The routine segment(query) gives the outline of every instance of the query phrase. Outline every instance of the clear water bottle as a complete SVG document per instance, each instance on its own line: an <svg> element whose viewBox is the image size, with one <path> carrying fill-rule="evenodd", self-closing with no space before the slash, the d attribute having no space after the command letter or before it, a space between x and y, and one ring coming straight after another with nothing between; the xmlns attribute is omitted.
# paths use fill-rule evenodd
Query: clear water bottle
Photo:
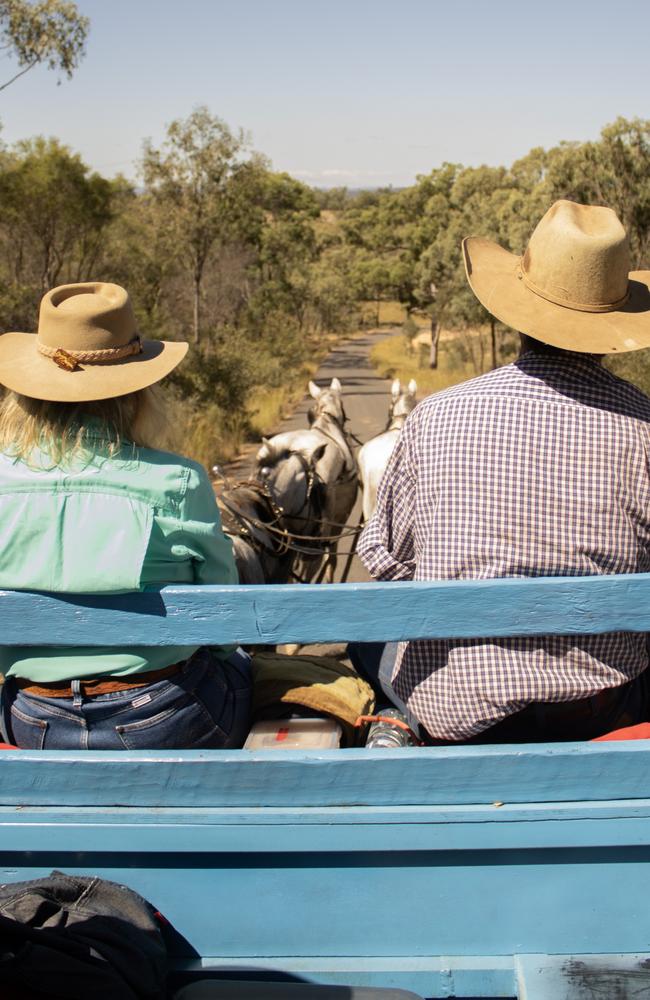
<svg viewBox="0 0 650 1000"><path fill-rule="evenodd" d="M393 723L391 719L408 726L405 716L395 708L389 708L378 713L384 721L373 722L370 726L366 742L366 748L376 749L381 748L393 749L401 747L416 745L411 731Z"/></svg>

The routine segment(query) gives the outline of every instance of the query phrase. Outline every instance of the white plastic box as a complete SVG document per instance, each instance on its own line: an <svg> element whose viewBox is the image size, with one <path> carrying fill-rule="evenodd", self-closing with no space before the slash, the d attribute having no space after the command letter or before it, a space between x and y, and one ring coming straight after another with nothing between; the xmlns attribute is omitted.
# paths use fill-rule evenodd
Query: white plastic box
<svg viewBox="0 0 650 1000"><path fill-rule="evenodd" d="M254 724L244 745L245 750L279 750L334 749L339 747L342 733L340 725L330 718L306 718L292 717L287 719L261 721Z"/></svg>

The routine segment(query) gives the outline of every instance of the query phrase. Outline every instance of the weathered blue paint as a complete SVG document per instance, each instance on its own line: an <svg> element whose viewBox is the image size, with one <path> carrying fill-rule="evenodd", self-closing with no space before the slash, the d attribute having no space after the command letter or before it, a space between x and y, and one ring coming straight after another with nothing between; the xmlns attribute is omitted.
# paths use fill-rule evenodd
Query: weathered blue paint
<svg viewBox="0 0 650 1000"><path fill-rule="evenodd" d="M291 960L295 976L303 980L328 984L404 988L401 984L409 982L410 988L423 997L450 997L465 998L514 996L516 989L512 958L497 956L464 956L460 962L456 956L403 958L399 957L352 959L343 956L332 959L295 957ZM209 958L179 961L179 967L194 973L217 970L226 978L242 970L242 962L237 960ZM256 959L254 964L255 976L274 975L281 978L284 969L279 960Z"/></svg>
<svg viewBox="0 0 650 1000"><path fill-rule="evenodd" d="M648 752L644 742L611 744L555 744L543 745L404 749L395 751L343 750L311 753L222 751L144 752L37 752L5 753L2 757L0 804L89 806L176 807L324 807L476 804L635 799L647 795Z"/></svg>
<svg viewBox="0 0 650 1000"><path fill-rule="evenodd" d="M650 996L650 954L622 955L616 954L595 956L591 954L560 956L535 955L517 956L516 968L520 1000L600 1000L641 1000Z"/></svg>
<svg viewBox="0 0 650 1000"><path fill-rule="evenodd" d="M32 644L88 645L89 640L102 645L146 644L151 645L240 642L257 643L340 641L378 641L408 638L503 636L546 634L584 634L619 630L650 631L650 573L638 575L424 582L378 583L322 586L168 587L136 595L90 596L0 592L0 629L5 645L24 645L26 620Z"/></svg>
<svg viewBox="0 0 650 1000"><path fill-rule="evenodd" d="M325 821L307 816L260 817L237 810L236 819L227 815L228 810L181 811L173 810L86 810L50 809L45 816L40 810L3 811L0 816L3 832L2 850L39 850L45 837L50 851L84 851L91 841L95 852L167 854L193 854L212 851L217 841L220 853L263 852L269 854L309 854L319 850L325 842L329 853L394 850L397 843L402 851L434 851L506 850L526 848L623 847L643 847L646 843L650 809L622 808L613 803L601 812L585 804L581 808L551 809L541 817L532 809L515 810L503 818L493 817L487 807L463 810L459 815L448 809L419 813L418 818L368 817L362 809L335 812Z"/></svg>
<svg viewBox="0 0 650 1000"><path fill-rule="evenodd" d="M0 761L0 880L12 881L39 876L53 868L99 875L129 884L163 910L184 938L177 947L177 967L184 971L255 969L259 975L279 972L313 981L402 987L429 997L579 998L581 993L562 992L571 958L600 953L604 978L627 965L637 985L650 949L650 923L643 888L650 874L650 750L641 742L295 753L201 752L4 752ZM614 629L650 630L650 575L606 577L284 588L168 588L156 593L99 598L3 593L0 602L3 641L74 644L275 641L591 632Z"/></svg>

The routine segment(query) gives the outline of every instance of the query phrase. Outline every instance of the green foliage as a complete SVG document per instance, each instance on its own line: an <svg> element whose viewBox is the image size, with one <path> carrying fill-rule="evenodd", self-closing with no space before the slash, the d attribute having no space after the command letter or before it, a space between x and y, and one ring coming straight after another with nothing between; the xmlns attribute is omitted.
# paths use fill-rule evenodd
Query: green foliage
<svg viewBox="0 0 650 1000"><path fill-rule="evenodd" d="M246 136L200 107L186 118L172 122L159 150L145 143L142 165L143 188L137 190L121 178L109 181L90 170L80 157L54 139L37 138L0 151L0 304L4 329L35 330L38 302L44 290L58 283L91 279L116 281L129 288L144 336L195 341L188 358L171 379L179 447L209 463L232 456L247 434L257 434L282 411L282 400L302 386L334 336L358 328L361 322L403 327L404 337L385 340L376 350L381 370L417 380L422 391L432 391L511 359L517 349L517 333L495 325L468 288L461 253L463 236L487 236L520 254L538 220L557 197L612 205L629 228L635 266L648 267L650 248L650 122L620 119L604 129L597 143L563 143L548 151L536 148L508 168L446 164L418 178L412 187L365 192L313 190L285 173L273 172L264 158L250 149ZM650 392L650 351L608 359L611 369ZM438 369L429 371L428 344L414 344L421 328L435 325L440 331ZM12 5L0 2L0 26Z"/></svg>
<svg viewBox="0 0 650 1000"><path fill-rule="evenodd" d="M199 343L204 319L202 309L203 285L207 265L215 246L235 237L240 220L242 186L235 183L241 155L247 147L244 132L233 133L221 119L211 115L206 107L198 107L186 120L175 120L168 126L166 140L161 150L155 149L149 141L145 143L141 169L147 192L166 214L176 241L178 256L192 281L193 303L193 333L195 343Z"/></svg>
<svg viewBox="0 0 650 1000"><path fill-rule="evenodd" d="M76 5L70 0L40 0L34 3L23 0L0 0L0 30L4 49L16 59L22 70L0 86L0 90L4 89L37 64L44 63L48 68L62 71L70 78L83 56L89 27L89 20L80 14Z"/></svg>
<svg viewBox="0 0 650 1000"><path fill-rule="evenodd" d="M344 211L349 205L352 200L352 196L346 187L339 187L328 189L313 189L313 193L320 210L326 210L340 212Z"/></svg>
<svg viewBox="0 0 650 1000"><path fill-rule="evenodd" d="M165 304L179 266L177 241L168 215L149 194L136 194L130 187L117 191L114 199L115 216L107 236L106 254L111 263L111 279L129 289L142 333L150 337L168 337L184 331L181 325L178 330Z"/></svg>
<svg viewBox="0 0 650 1000"><path fill-rule="evenodd" d="M420 332L420 328L410 315L402 325L402 330L407 348L407 351L410 355L413 351L413 347L415 339Z"/></svg>
<svg viewBox="0 0 650 1000"><path fill-rule="evenodd" d="M617 213L630 233L633 267L650 267L650 121L620 119L604 128L598 142L562 143L549 151L537 148L511 166L466 168L448 163L420 178L413 187L399 191L384 191L367 206L351 205L342 222L348 241L358 252L355 276L369 298L396 297L409 311L416 305L433 316L443 328L458 331L460 339L491 324L492 320L473 295L466 280L461 250L462 238L472 235L490 237L518 255L522 252L536 223L555 200L565 198L583 203L610 205ZM498 325L495 330L496 358L490 345L486 350L482 338L473 336L468 340L477 370L505 360L513 354L512 335ZM637 362L625 363L637 373ZM440 349L449 350L450 340Z"/></svg>
<svg viewBox="0 0 650 1000"><path fill-rule="evenodd" d="M45 290L62 282L83 281L101 274L104 257L106 233L113 216L115 198L122 182L112 182L89 170L80 157L55 140L41 137L19 143L3 157L0 173L0 199L3 209L0 219L0 293L4 302L3 323L7 322L7 315L19 320L23 329L33 328L39 299ZM25 303L25 310L17 309L20 303Z"/></svg>

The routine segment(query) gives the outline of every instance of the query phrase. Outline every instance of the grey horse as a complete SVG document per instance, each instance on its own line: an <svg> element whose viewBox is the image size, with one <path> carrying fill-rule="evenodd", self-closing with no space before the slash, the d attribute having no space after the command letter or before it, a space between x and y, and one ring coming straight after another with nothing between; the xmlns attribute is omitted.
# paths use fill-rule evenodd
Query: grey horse
<svg viewBox="0 0 650 1000"><path fill-rule="evenodd" d="M231 537L240 584L286 583L292 579L295 562L298 556L319 555L321 550L308 541L302 541L294 536L304 536L308 539L318 532L322 513L323 493L313 467L322 453L318 451L306 461L301 454L288 452L276 455L274 461L258 468L256 478L231 484L225 483L217 495L225 532Z"/></svg>
<svg viewBox="0 0 650 1000"><path fill-rule="evenodd" d="M313 382L309 381L309 390L314 402L309 417L311 425L308 429L284 432L264 440L257 454L258 467L267 467L283 455L293 454L302 456L303 461L312 466L323 493L322 514L318 533L323 541L323 551L328 550L327 580L333 579L336 562L336 541L347 521L355 502L358 489L358 477L356 463L345 428L346 417L342 400L340 380L333 378L329 387L322 389ZM321 562L321 555L302 553L297 560L298 572L305 581L313 579Z"/></svg>

